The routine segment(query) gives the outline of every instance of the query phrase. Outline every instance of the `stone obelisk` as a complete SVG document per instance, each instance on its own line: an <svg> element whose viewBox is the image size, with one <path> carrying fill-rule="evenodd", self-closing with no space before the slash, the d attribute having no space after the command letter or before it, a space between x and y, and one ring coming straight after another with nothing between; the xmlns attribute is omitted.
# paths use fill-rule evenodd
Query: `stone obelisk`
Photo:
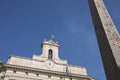
<svg viewBox="0 0 120 80"><path fill-rule="evenodd" d="M104 67L107 80L120 80L120 36L110 16L102 0L88 0L91 12L92 17L95 30L98 43L100 51L103 64Z"/></svg>

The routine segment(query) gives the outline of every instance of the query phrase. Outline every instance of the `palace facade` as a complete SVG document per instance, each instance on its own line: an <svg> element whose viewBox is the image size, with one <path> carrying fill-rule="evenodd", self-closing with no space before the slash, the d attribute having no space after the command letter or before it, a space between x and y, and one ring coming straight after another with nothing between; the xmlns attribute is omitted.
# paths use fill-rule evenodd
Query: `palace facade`
<svg viewBox="0 0 120 80"><path fill-rule="evenodd" d="M60 46L59 44L51 39L47 41L45 40L44 40L41 45L42 47L42 54L40 55L33 55L33 57L32 58L28 58L24 57L16 56L11 55L9 58L7 63L5 64L2 62L0 62L0 80L95 80L90 76L88 76L87 71L85 67L77 66L68 64L67 61L68 60L63 60L59 58L58 54Z"/></svg>

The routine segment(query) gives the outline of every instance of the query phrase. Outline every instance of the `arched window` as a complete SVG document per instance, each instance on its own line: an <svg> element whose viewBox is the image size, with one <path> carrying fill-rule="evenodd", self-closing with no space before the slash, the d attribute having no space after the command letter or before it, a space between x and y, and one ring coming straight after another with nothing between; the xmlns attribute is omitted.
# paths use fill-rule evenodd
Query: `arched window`
<svg viewBox="0 0 120 80"><path fill-rule="evenodd" d="M51 49L50 49L48 53L48 59L52 59L53 53Z"/></svg>

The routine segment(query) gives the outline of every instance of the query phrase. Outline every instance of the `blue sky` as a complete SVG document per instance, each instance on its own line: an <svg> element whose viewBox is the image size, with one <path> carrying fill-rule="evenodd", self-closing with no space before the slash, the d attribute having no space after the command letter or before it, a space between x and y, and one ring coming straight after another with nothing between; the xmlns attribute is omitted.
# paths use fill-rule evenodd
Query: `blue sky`
<svg viewBox="0 0 120 80"><path fill-rule="evenodd" d="M60 58L68 60L69 64L77 65L80 66L84 66L87 68L88 74L92 76L101 80L106 80L102 63L96 38L93 25L91 16L87 0L0 0L0 60L6 62L7 62L7 58L12 54L13 55L22 56L31 58L33 54L40 55L41 53L41 49L40 45L43 40L45 39L49 40L52 33L55 37L54 40L59 42L60 46L59 54ZM119 7L120 9L120 0L104 0L106 6L119 32L120 32L120 15L119 17L120 12Z"/></svg>

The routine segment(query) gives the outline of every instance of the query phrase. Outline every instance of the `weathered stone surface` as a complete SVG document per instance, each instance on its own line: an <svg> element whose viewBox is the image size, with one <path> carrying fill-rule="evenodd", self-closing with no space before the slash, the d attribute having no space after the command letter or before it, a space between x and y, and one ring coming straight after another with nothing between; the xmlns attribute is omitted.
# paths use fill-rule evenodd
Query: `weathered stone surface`
<svg viewBox="0 0 120 80"><path fill-rule="evenodd" d="M101 55L105 71L107 79L108 80L120 80L120 36L110 16L102 0L89 0L89 4L91 12L94 25L97 38L98 42Z"/></svg>

